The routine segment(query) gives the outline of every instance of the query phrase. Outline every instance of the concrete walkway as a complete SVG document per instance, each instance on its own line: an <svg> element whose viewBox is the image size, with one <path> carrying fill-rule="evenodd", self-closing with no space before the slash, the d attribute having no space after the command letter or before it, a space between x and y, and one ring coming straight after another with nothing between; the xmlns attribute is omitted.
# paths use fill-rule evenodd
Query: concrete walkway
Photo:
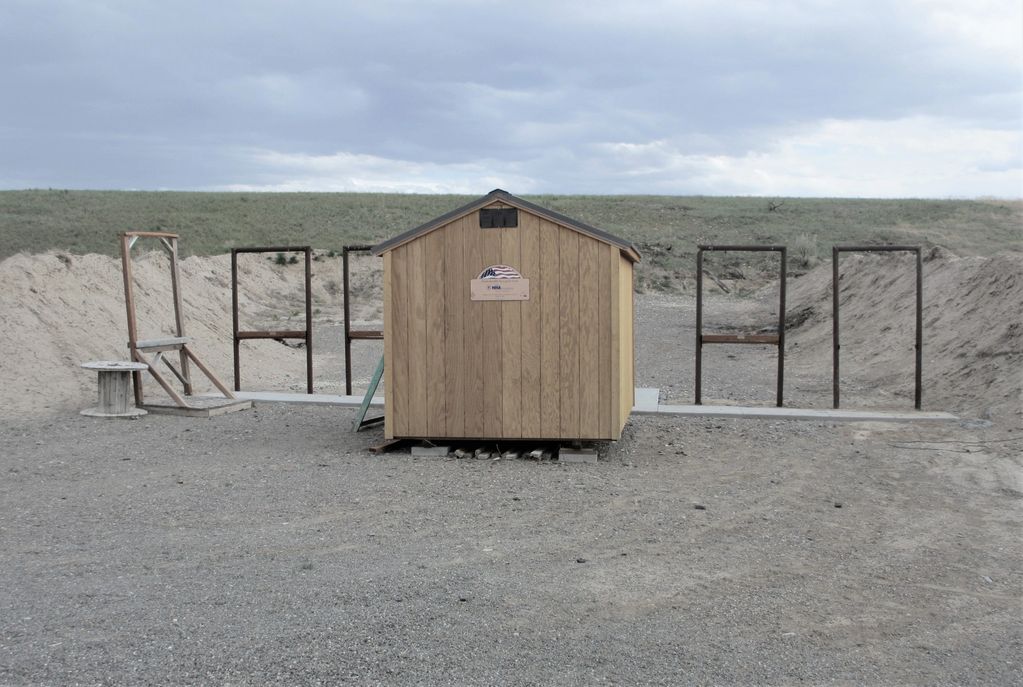
<svg viewBox="0 0 1023 687"><path fill-rule="evenodd" d="M958 417L949 413L934 411L879 411L832 409L817 409L708 405L672 405L659 403L659 390L654 388L636 388L635 393L635 405L632 412L638 415L649 415L656 414L695 417L711 417L745 419L802 420L849 422L863 421L884 422L917 422L958 421ZM359 408L364 398L360 395L338 395L239 391L234 394L240 399L256 402L326 405ZM381 395L371 399L370 407L383 407L384 399Z"/></svg>
<svg viewBox="0 0 1023 687"><path fill-rule="evenodd" d="M958 421L958 417L948 413L936 411L874 411L831 409L802 409L792 408L704 405L673 405L659 404L654 408L647 409L633 408L633 414L660 414L699 417L710 417L752 419L835 421L854 422L863 421L884 422Z"/></svg>
<svg viewBox="0 0 1023 687"><path fill-rule="evenodd" d="M878 411L833 409L805 409L767 406L763 407L708 405L669 405L659 403L659 390L650 388L636 388L634 414L660 414L699 417L713 417L750 419L840 421L878 421L901 422L940 421L958 421L958 417L945 412L908 410L904 411Z"/></svg>

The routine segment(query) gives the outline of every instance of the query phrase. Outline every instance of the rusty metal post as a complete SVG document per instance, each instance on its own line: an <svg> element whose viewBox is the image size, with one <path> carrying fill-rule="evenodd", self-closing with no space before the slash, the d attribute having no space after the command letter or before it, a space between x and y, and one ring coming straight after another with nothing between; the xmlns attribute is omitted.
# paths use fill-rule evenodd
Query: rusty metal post
<svg viewBox="0 0 1023 687"><path fill-rule="evenodd" d="M916 251L917 282L916 305L916 325L915 388L915 409L920 410L922 406L922 364L923 342L922 336L923 322L923 282L922 253L919 246Z"/></svg>
<svg viewBox="0 0 1023 687"><path fill-rule="evenodd" d="M696 310L695 375L695 405L702 405L702 363L703 321L702 313L703 299L703 248L698 246L697 257L696 298L697 299Z"/></svg>
<svg viewBox="0 0 1023 687"><path fill-rule="evenodd" d="M352 394L351 342L350 333L350 289L349 246L343 246L342 251L343 295L344 344L345 364L345 392L347 396Z"/></svg>
<svg viewBox="0 0 1023 687"><path fill-rule="evenodd" d="M838 409L840 404L839 387L839 359L840 355L839 320L839 258L840 252L838 246L833 246L832 254L833 306L833 340L832 344L833 352L833 408Z"/></svg>
<svg viewBox="0 0 1023 687"><path fill-rule="evenodd" d="M239 330L239 318L237 256L237 249L232 248L231 253L232 302L233 350L234 391L240 391L240 340L238 336Z"/></svg>
<svg viewBox="0 0 1023 687"><path fill-rule="evenodd" d="M305 290L306 340L306 361L307 383L307 394L314 394L313 379L313 329L311 283L311 247L307 246L305 249L305 281L304 286Z"/></svg>
<svg viewBox="0 0 1023 687"><path fill-rule="evenodd" d="M779 304L778 335L778 362L777 385L777 407L783 407L784 371L785 346L786 293L787 271L787 247L781 246L781 255L780 285Z"/></svg>

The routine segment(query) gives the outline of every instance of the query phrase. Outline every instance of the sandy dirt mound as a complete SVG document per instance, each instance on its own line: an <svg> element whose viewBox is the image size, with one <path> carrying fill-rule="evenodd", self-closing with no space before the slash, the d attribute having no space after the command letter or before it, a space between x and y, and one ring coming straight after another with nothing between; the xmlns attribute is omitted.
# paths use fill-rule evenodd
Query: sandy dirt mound
<svg viewBox="0 0 1023 687"><path fill-rule="evenodd" d="M923 268L923 382L925 407L1015 418L1017 424L1023 414L1023 324L1020 317L1023 300L1023 256L1018 254L995 256L958 258L936 248L925 257ZM848 254L840 262L840 354L842 391L876 393L880 398L892 394L912 400L914 373L915 333L915 258L909 255ZM791 283L788 294L787 364L802 368L809 366L830 371L832 336L832 267L827 263Z"/></svg>
<svg viewBox="0 0 1023 687"><path fill-rule="evenodd" d="M7 413L18 414L88 406L97 391L94 374L78 368L86 360L127 360L127 329L120 259L92 254L81 257L52 252L40 255L19 254L0 262L0 320L5 324L0 331L0 398ZM229 387L233 383L230 255L207 257L191 257L180 261L186 332L199 355ZM239 260L240 329L303 329L303 264L277 265L263 255L240 255ZM133 265L140 339L174 335L169 261L163 253L137 253ZM305 390L305 351L273 341L245 342L242 357L244 388ZM342 284L340 258L323 258L314 262L312 284L314 315L314 353L324 340L317 332L331 327L334 338L342 315ZM353 259L353 284L360 294L353 302L353 322L380 326L380 280L372 258ZM147 394L162 395L157 384L147 383Z"/></svg>
<svg viewBox="0 0 1023 687"><path fill-rule="evenodd" d="M126 326L120 261L99 255L69 256L53 252L41 255L17 255L0 263L0 317L5 325L0 332L0 399L8 413L35 413L89 406L96 392L95 377L78 366L89 359L127 359ZM1023 300L1023 255L957 258L936 250L927 256L924 267L924 407L992 417L1019 425L1023 417L1021 372L1023 344L1020 304ZM842 398L844 407L904 408L913 404L915 273L911 256L843 255L841 296ZM826 264L789 283L786 366L793 381L812 389L822 403L830 400L831 344L831 266ZM190 257L181 261L186 330L199 354L230 386L232 378L230 257ZM239 260L241 329L301 329L304 324L302 264L276 265L272 256L242 255ZM342 316L341 259L322 257L313 264L315 390L343 394L340 321ZM273 341L244 342L242 358L243 389L305 391L305 351ZM169 269L163 253L142 253L134 259L141 339L173 334ZM353 320L363 327L380 328L380 259L353 258ZM364 343L356 352L367 359L357 363L366 382L379 353ZM636 328L640 343L665 336L658 322ZM713 367L742 374L742 365ZM765 289L760 305L777 297ZM155 383L148 383L147 393L162 394ZM679 356L673 344L665 355ZM756 300L741 299L755 310ZM806 401L795 396L793 406ZM689 360L675 361L690 368Z"/></svg>

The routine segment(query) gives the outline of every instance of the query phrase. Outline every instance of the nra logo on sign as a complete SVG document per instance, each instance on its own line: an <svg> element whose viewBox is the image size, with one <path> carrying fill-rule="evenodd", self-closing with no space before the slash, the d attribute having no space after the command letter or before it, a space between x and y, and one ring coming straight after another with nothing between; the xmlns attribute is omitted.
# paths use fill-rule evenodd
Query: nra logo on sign
<svg viewBox="0 0 1023 687"><path fill-rule="evenodd" d="M477 278L470 281L470 293L472 301L495 300L499 301L508 300L529 300L529 280L523 279L518 271L506 265L492 265L483 269Z"/></svg>

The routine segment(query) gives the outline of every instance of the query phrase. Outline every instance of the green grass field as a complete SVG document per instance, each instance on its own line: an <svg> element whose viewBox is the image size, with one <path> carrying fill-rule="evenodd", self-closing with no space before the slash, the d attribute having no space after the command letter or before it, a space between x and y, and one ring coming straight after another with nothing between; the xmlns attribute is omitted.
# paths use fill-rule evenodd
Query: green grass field
<svg viewBox="0 0 1023 687"><path fill-rule="evenodd" d="M641 288L668 288L693 271L695 248L700 243L779 243L789 246L794 269L807 266L798 260L799 253L828 258L835 243L906 243L944 247L959 255L985 255L1023 248L1023 201L908 200L650 196L524 196L532 201L635 242L645 258L637 274ZM30 190L0 192L0 259L22 251L65 250L72 253L116 254L118 233L127 230L169 230L180 234L182 254L214 254L245 246L309 245L322 250L338 250L345 244L372 243L394 235L472 200L473 196L335 193L220 193ZM767 263L751 262L747 256L731 254L715 263L723 271L767 269Z"/></svg>

